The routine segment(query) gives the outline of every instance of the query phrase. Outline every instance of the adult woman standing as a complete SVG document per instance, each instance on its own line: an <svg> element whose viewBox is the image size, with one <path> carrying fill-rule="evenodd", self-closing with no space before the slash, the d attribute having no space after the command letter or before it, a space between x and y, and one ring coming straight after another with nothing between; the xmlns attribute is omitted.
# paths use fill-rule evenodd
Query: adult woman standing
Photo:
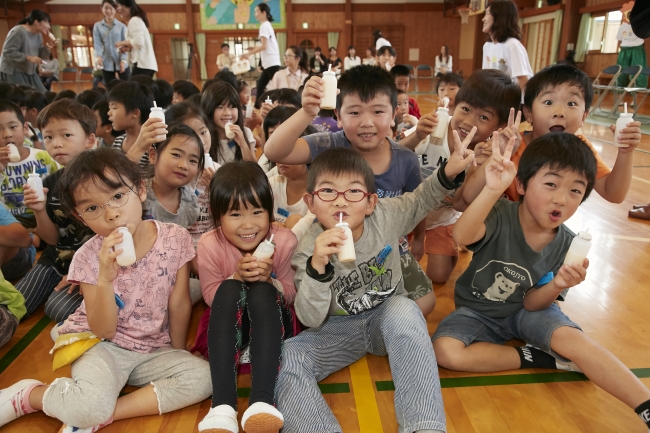
<svg viewBox="0 0 650 433"><path fill-rule="evenodd" d="M377 51L378 52L381 47L386 46L391 46L391 44L387 39L383 38L383 36L381 30L377 29L376 28L373 32L373 36L375 41L375 51Z"/></svg>
<svg viewBox="0 0 650 433"><path fill-rule="evenodd" d="M441 76L447 73L452 72L452 56L449 55L449 49L447 45L442 45L440 55L436 56L435 63L435 72L436 76Z"/></svg>
<svg viewBox="0 0 650 433"><path fill-rule="evenodd" d="M361 64L361 59L357 56L356 55L356 51L355 47L351 45L348 49L348 55L345 57L344 62L344 71L346 71L353 67L358 66Z"/></svg>
<svg viewBox="0 0 650 433"><path fill-rule="evenodd" d="M53 41L43 46L43 34L50 33L50 16L42 10L35 9L30 12L28 17L22 20L13 28L7 34L0 57L0 81L20 85L28 85L41 92L45 92L46 90L38 74L37 66L42 64L49 56L49 51L54 45Z"/></svg>
<svg viewBox="0 0 650 433"><path fill-rule="evenodd" d="M519 85L523 92L526 82L534 75L530 65L526 49L520 41L522 36L518 21L518 15L517 6L511 0L497 0L489 5L482 20L483 24L482 32L489 35L490 40L483 45L483 69L497 69L506 73Z"/></svg>
<svg viewBox="0 0 650 433"><path fill-rule="evenodd" d="M117 0L117 12L121 15L124 20L128 21L126 35L126 39L115 44L121 53L130 52L130 62L132 65L132 75L145 75L151 77L157 72L158 67L148 29L148 20L145 12L136 4L135 0Z"/></svg>
<svg viewBox="0 0 650 433"><path fill-rule="evenodd" d="M261 44L243 54L242 57L247 58L252 55L259 52L261 53L261 65L263 70L257 82L257 95L261 95L264 91L268 83L272 80L274 75L280 68L280 64L279 49L275 33L271 24L273 20L268 4L261 3L254 8L254 16L261 24L259 30L259 37Z"/></svg>
<svg viewBox="0 0 650 433"><path fill-rule="evenodd" d="M309 76L309 67L307 54L297 46L293 45L288 47L284 55L284 60L286 68L277 72L267 86L266 90L289 88L293 89L297 91L304 83L305 79Z"/></svg>
<svg viewBox="0 0 650 433"><path fill-rule="evenodd" d="M117 4L112 0L103 0L102 7L103 19L94 24L93 31L93 39L97 65L102 68L103 82L105 86L115 79L117 73L121 80L128 80L130 76L127 52L120 53L116 46L117 43L126 39L127 26L115 19Z"/></svg>

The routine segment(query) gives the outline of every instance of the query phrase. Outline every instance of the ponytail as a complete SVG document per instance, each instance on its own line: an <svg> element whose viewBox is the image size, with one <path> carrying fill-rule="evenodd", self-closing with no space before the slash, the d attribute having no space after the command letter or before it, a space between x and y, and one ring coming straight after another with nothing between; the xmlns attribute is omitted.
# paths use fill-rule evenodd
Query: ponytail
<svg viewBox="0 0 650 433"><path fill-rule="evenodd" d="M44 21L51 22L50 15L42 10L38 9L33 9L27 17L19 21L18 25L24 24L33 25L35 21L40 21L40 22Z"/></svg>
<svg viewBox="0 0 650 433"><path fill-rule="evenodd" d="M308 73L310 70L308 56L306 52L304 51L299 47L295 45L289 46L290 50L291 49L295 56L299 58L299 69L300 69L304 72Z"/></svg>
<svg viewBox="0 0 650 433"><path fill-rule="evenodd" d="M261 13L262 12L266 14L267 19L270 23L274 21L269 5L265 3L261 3L257 6Z"/></svg>

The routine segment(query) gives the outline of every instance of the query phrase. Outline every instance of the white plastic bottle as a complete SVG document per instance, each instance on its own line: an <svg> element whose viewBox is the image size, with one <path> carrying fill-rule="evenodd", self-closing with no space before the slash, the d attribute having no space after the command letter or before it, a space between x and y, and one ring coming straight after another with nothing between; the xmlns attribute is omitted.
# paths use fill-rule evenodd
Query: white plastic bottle
<svg viewBox="0 0 650 433"><path fill-rule="evenodd" d="M225 129L226 136L228 139L232 139L236 136L235 135L234 131L232 131L231 126L232 126L232 122L228 121L225 125L224 129Z"/></svg>
<svg viewBox="0 0 650 433"><path fill-rule="evenodd" d="M344 244L340 247L340 251L338 254L338 258L339 262L350 262L356 260L356 253L354 247L354 242L352 233L347 222L342 222L342 213L340 216L340 222L335 226L343 229L347 238Z"/></svg>
<svg viewBox="0 0 650 433"><path fill-rule="evenodd" d="M323 93L324 95L321 100L320 107L322 109L332 110L336 108L337 85L337 81L335 73L331 71L324 71L323 74L323 85L324 89Z"/></svg>
<svg viewBox="0 0 650 433"><path fill-rule="evenodd" d="M616 124L614 136L614 145L618 147L629 147L629 144L621 144L618 142L619 134L620 130L626 128L627 124L633 121L632 113L627 113L627 103L625 105L624 112L620 114L619 118L617 119Z"/></svg>
<svg viewBox="0 0 650 433"><path fill-rule="evenodd" d="M439 145L443 145L443 140L447 131L449 120L449 111L447 107L449 101L447 97L445 106L437 108L437 116L438 122L435 129L431 134L431 138L433 143Z"/></svg>
<svg viewBox="0 0 650 433"><path fill-rule="evenodd" d="M592 236L586 231L580 231L573 239L565 258L564 263L569 265L576 264L582 265L587 255L591 245Z"/></svg>
<svg viewBox="0 0 650 433"><path fill-rule="evenodd" d="M249 100L249 102L246 107L245 117L248 118L252 118L253 112L253 105Z"/></svg>
<svg viewBox="0 0 650 433"><path fill-rule="evenodd" d="M20 160L20 154L18 149L12 142L7 145L9 149L9 158L10 162L19 162Z"/></svg>
<svg viewBox="0 0 650 433"><path fill-rule="evenodd" d="M28 185L36 192L37 196L37 201L45 201L45 198L43 188L43 184L42 180L39 175L35 173L28 174Z"/></svg>
<svg viewBox="0 0 650 433"><path fill-rule="evenodd" d="M154 102L154 107L152 108L151 109L149 118L156 118L160 119L164 124L165 122L165 117L164 112L162 108L157 106L155 100ZM165 133L165 135L160 135L155 138L160 141L164 141L167 137Z"/></svg>
<svg viewBox="0 0 650 433"><path fill-rule="evenodd" d="M252 256L257 258L258 260L263 259L267 259L271 257L274 253L275 245L273 241L274 234L272 234L269 240L265 240L259 244Z"/></svg>
<svg viewBox="0 0 650 433"><path fill-rule="evenodd" d="M214 163L212 158L210 154L209 153L205 153L204 156L204 168L214 168Z"/></svg>
<svg viewBox="0 0 650 433"><path fill-rule="evenodd" d="M129 266L136 262L136 258L135 249L132 236L127 227L119 227L118 229L123 235L123 239L121 243L115 245L114 249L117 250L121 249L124 251L115 259L119 266Z"/></svg>

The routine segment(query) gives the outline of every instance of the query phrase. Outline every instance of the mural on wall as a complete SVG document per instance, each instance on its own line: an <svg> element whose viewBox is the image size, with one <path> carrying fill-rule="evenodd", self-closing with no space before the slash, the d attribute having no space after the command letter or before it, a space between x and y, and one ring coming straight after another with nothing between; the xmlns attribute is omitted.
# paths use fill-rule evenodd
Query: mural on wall
<svg viewBox="0 0 650 433"><path fill-rule="evenodd" d="M272 23L274 29L286 29L285 0L201 0L200 5L201 27L206 30L259 29L259 23L254 16L254 9L256 5L264 2L270 7L274 20Z"/></svg>

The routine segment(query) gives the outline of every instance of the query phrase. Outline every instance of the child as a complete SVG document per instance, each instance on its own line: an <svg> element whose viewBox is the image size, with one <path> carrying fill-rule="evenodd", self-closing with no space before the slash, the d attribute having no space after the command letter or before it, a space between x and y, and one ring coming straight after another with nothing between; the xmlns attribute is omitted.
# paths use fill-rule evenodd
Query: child
<svg viewBox="0 0 650 433"><path fill-rule="evenodd" d="M597 169L593 152L577 135L566 133L549 133L534 140L522 155L518 171L510 159L515 137L511 137L502 155L497 137L492 140L492 156L485 164L486 186L458 220L452 234L456 241L467 246L474 254L468 268L457 281L455 291L456 310L443 319L432 338L439 365L452 370L476 372L488 372L528 368L558 368L581 371L596 384L634 409L650 427L650 419L642 417L650 408L650 391L611 353L590 338L560 310L556 301L565 299L568 289L584 281L589 260L579 264L562 264L574 235L563 223L572 216L593 189ZM521 198L517 203L499 199L514 179ZM505 341L518 338L528 344L524 347L505 346Z"/></svg>
<svg viewBox="0 0 650 433"><path fill-rule="evenodd" d="M44 149L41 132L33 125L37 125L37 119L40 112L48 103L43 93L32 91L27 97L25 115L25 120L28 122L33 140L34 147L41 149Z"/></svg>
<svg viewBox="0 0 650 433"><path fill-rule="evenodd" d="M338 82L339 91L336 113L343 130L335 133L321 133L299 138L301 134L319 112L323 81L321 77L313 77L307 82L303 94L302 109L277 128L265 146L265 153L271 161L286 164L308 164L320 153L331 147L349 147L363 156L373 169L379 197L394 197L414 190L421 182L417 156L388 138L392 136L391 125L394 121L397 98L397 90L390 74L377 67L362 65L344 72ZM424 225L420 224L414 233L411 252L407 238L402 239L400 254L402 258L403 273L406 277L405 287L426 315L434 309L435 299L431 283L417 263L424 253Z"/></svg>
<svg viewBox="0 0 650 433"><path fill-rule="evenodd" d="M401 90L407 93L409 92L411 71L404 65L394 65L390 70L390 72L393 77L395 81L395 84L398 90ZM408 98L409 104L409 110L408 114L414 116L419 120L421 116L419 108L416 100L410 97Z"/></svg>
<svg viewBox="0 0 650 433"><path fill-rule="evenodd" d="M527 143L547 133L562 131L575 134L586 118L593 98L593 88L590 80L584 72L569 65L559 64L545 68L534 76L527 84L524 101L524 114L533 127L533 131L521 137L518 130L519 124L518 120L510 120L508 126L501 135L503 149L505 139L515 136L519 146L513 154L511 159L516 168ZM597 162L596 182L594 188L605 200L615 203L621 203L625 198L631 182L634 150L640 143L641 133L639 121L633 121L628 124L615 139L619 144L628 147L618 147L616 160L613 169L609 169L585 136L578 135L592 150ZM473 175L469 176L461 194L457 195L455 205L457 209L462 210L479 194L485 184L484 168L479 167ZM521 197L514 183L506 189L505 194L510 200L517 201ZM615 124L609 128L614 132Z"/></svg>
<svg viewBox="0 0 650 433"><path fill-rule="evenodd" d="M201 99L201 107L207 118L212 135L212 143L210 154L213 160L220 164L236 160L256 161L255 150L255 141L250 130L244 126L244 114L237 91L230 84L223 82L215 82L206 88ZM233 139L227 139L225 128L227 122L235 135Z"/></svg>
<svg viewBox="0 0 650 433"><path fill-rule="evenodd" d="M11 281L17 281L21 278L31 269L35 256L36 252L32 245L32 241L29 233L11 214L4 204L0 203L0 269L5 278ZM2 340L2 328L0 325L0 340Z"/></svg>
<svg viewBox="0 0 650 433"><path fill-rule="evenodd" d="M60 420L74 431L78 428L93 431L120 419L167 413L199 402L210 396L209 363L184 351L191 312L191 304L188 290L189 262L195 254L187 231L173 224L141 220L146 193L137 165L120 152L107 148L100 148L78 156L65 170L60 182L61 202L67 210L97 234L76 253L71 268L70 281L81 285L84 299L82 306L57 329L59 335L89 331L98 337L109 341L101 341L81 355L72 365L72 378L58 378L48 386L36 380L24 380L0 392L0 426L28 413L40 410ZM116 258L123 250L112 251L124 238L118 227L127 227L133 238L137 262L124 268L116 264ZM141 388L120 398L120 392L127 383Z"/></svg>
<svg viewBox="0 0 650 433"><path fill-rule="evenodd" d="M96 118L90 109L71 99L63 99L47 106L39 115L38 126L43 133L44 143L49 154L64 168L49 176L43 182L46 201L37 201L36 192L28 185L24 185L25 204L34 212L38 234L47 246L36 264L16 286L24 297L28 316L45 301L45 314L57 323L63 321L81 304L82 298L78 288L69 284L67 276L73 255L92 235L92 231L75 219L65 215L61 210L60 193L57 189L66 166L75 157L95 145Z"/></svg>
<svg viewBox="0 0 650 433"><path fill-rule="evenodd" d="M154 219L161 222L178 224L185 229L195 223L199 213L197 197L193 190L187 186L202 172L205 160L203 146L199 137L190 127L183 124L176 124L170 127L167 139L149 151L149 159L153 167L153 177L145 181L147 191L144 206L147 211L147 218Z"/></svg>
<svg viewBox="0 0 650 433"><path fill-rule="evenodd" d="M396 57L397 54L395 49L389 45L380 47L377 51L377 55L378 61L377 63L379 67L390 72L395 65Z"/></svg>
<svg viewBox="0 0 650 433"><path fill-rule="evenodd" d="M199 268L204 299L215 313L210 315L209 310L203 316L209 315L209 327L207 341L213 389L212 407L199 426L199 431L214 431L238 433L236 373L242 347L250 340L252 383L248 409L242 415L242 426L245 431L276 432L283 426L283 416L275 407L275 387L280 363L283 340L292 335L292 315L288 308L295 295L294 274L290 261L297 244L295 236L287 228L272 228L273 216L273 197L266 175L255 162L238 161L225 164L217 171L210 185L210 207L215 229L203 235L198 246ZM272 235L276 247L271 258L257 258L252 255L259 244ZM197 336L197 345L205 349L206 342L205 334Z"/></svg>
<svg viewBox="0 0 650 433"><path fill-rule="evenodd" d="M109 110L108 114L114 130L124 130L125 134L116 138L113 143L112 148L121 149L133 161L145 167L149 164L148 153L151 143L146 141L141 142L138 146L135 145L143 126L149 117L151 107L153 107L153 93L147 86L134 81L127 81L118 84L110 90L108 96ZM159 123L154 118L150 122Z"/></svg>
<svg viewBox="0 0 650 433"><path fill-rule="evenodd" d="M312 328L285 342L283 353L283 363L278 382L278 407L285 416L284 433L315 431L339 432L343 431L317 387L317 382L360 359L367 353L382 356L388 355L395 384L395 410L400 432L445 432L445 418L438 374L425 320L416 304L406 296L400 263L398 239L411 231L424 217L428 209L441 200L464 176L463 171L473 158L473 152L466 150L469 138L461 145L459 139L452 158L413 192L398 197L378 200L374 184L375 174L362 156L350 149L329 149L315 158L310 168L308 185L304 200L318 220L301 239L292 263L296 269L296 312L302 323ZM343 263L337 258L342 245L350 241L342 228L336 227L341 218L349 225L356 254L356 261Z"/></svg>
<svg viewBox="0 0 650 433"><path fill-rule="evenodd" d="M124 131L118 131L114 130L108 114L109 110L109 104L105 99L96 103L92 108L92 109L95 114L97 122L97 127L95 134L98 140L97 147L111 147L115 141L116 137L124 134Z"/></svg>
<svg viewBox="0 0 650 433"><path fill-rule="evenodd" d="M450 140L455 130L462 138L476 127L476 131L470 143L470 148L487 140L493 131L506 126L510 108L519 105L521 95L518 86L512 82L506 74L493 70L477 70L470 77L455 97L456 104L444 137L440 141L436 141L429 135L415 148L415 152L419 157L422 176L426 178L445 161L449 159L453 146ZM458 246L451 236L452 229L460 213L453 208L454 199L456 192L454 191L438 206L428 213L426 225L425 251L428 255L426 274L435 283L443 283L447 281L458 260ZM417 127L421 130L430 123L437 123L437 113L423 116Z"/></svg>
<svg viewBox="0 0 650 433"><path fill-rule="evenodd" d="M397 106L395 119L396 127L396 132L395 141L399 142L404 136L404 132L417 124L418 120L415 117L408 114L409 108L409 96L402 90L397 89Z"/></svg>
<svg viewBox="0 0 650 433"><path fill-rule="evenodd" d="M238 91L240 99L240 103L242 107L247 106L251 101L251 92L250 85L244 79L238 79Z"/></svg>
<svg viewBox="0 0 650 433"><path fill-rule="evenodd" d="M17 105L5 100L0 100L0 170L0 197L2 204L6 205L13 216L26 228L34 228L36 224L33 211L26 206L24 199L23 186L27 184L28 174L33 173L38 173L45 177L57 171L59 166L47 151L24 147L24 137L29 129L21 110ZM9 162L9 144L13 144L17 148L20 155L20 162Z"/></svg>
<svg viewBox="0 0 650 433"><path fill-rule="evenodd" d="M173 95L172 104L176 104L188 100L192 95L201 93L200 91L191 81L183 80L178 80L173 83Z"/></svg>
<svg viewBox="0 0 650 433"><path fill-rule="evenodd" d="M15 288L10 282L5 279L2 271L0 271L0 348L9 342L15 333L20 321L25 314L24 297Z"/></svg>
<svg viewBox="0 0 650 433"><path fill-rule="evenodd" d="M449 113L453 113L455 108L455 101L456 95L462 86L463 84L463 79L460 75L453 73L446 73L439 77L436 91L438 95L438 105L439 107L443 106L443 98L447 97L449 100L447 107L449 109Z"/></svg>

